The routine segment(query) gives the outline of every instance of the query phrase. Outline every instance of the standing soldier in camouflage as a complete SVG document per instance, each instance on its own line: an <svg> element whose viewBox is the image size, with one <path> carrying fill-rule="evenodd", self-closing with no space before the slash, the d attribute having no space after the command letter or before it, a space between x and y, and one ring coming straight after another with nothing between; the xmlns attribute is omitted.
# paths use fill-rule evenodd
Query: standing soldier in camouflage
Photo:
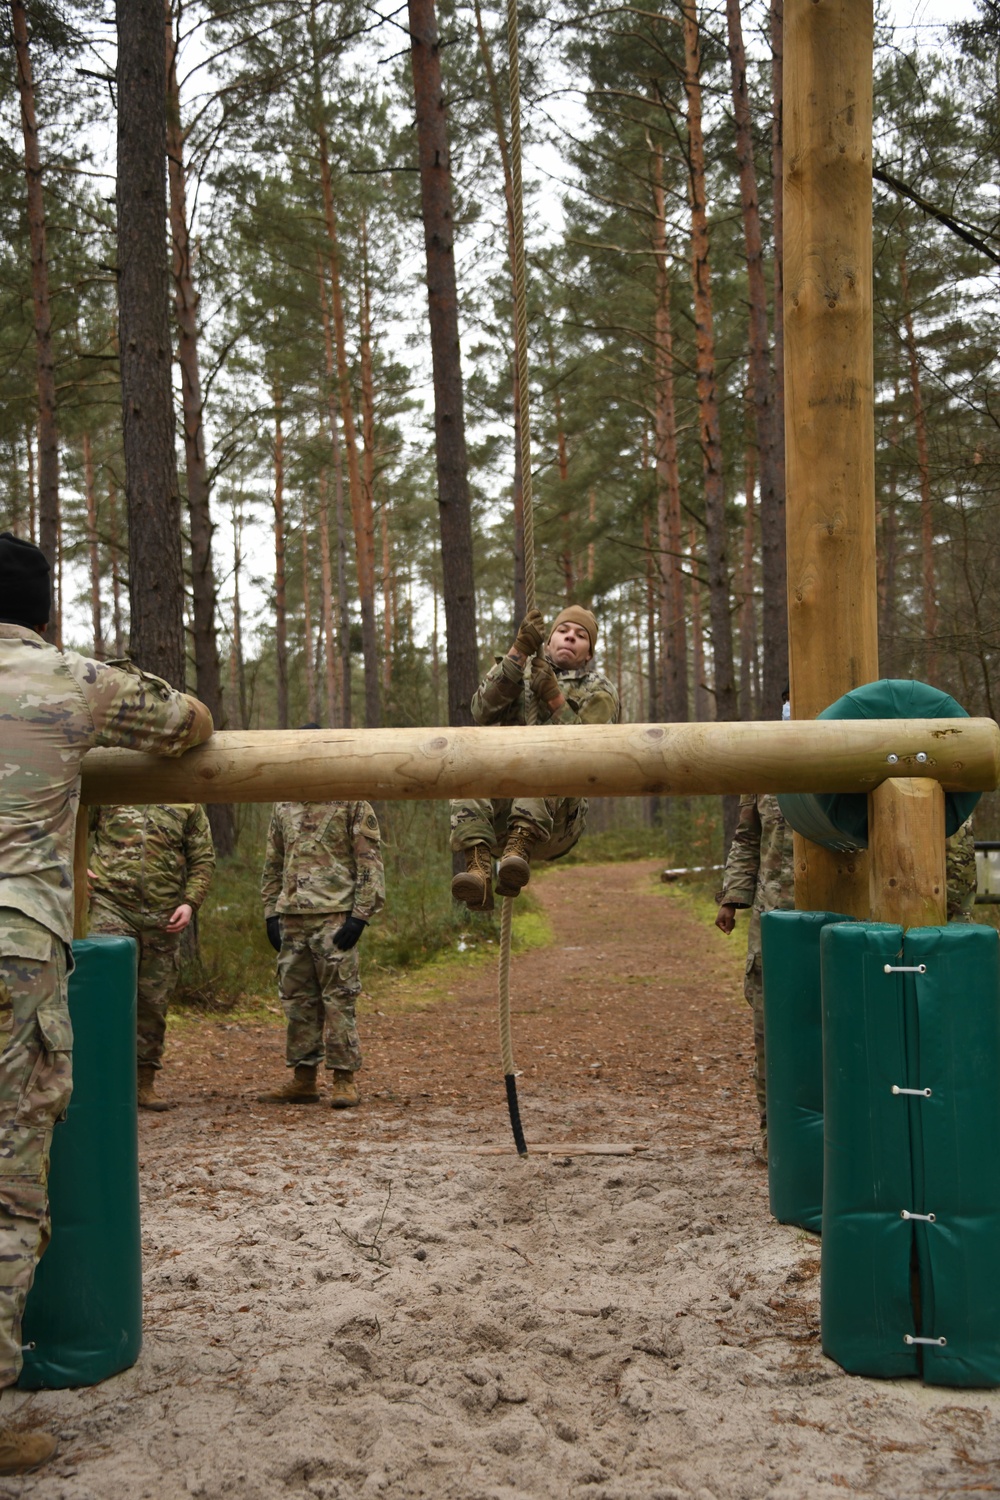
<svg viewBox="0 0 1000 1500"><path fill-rule="evenodd" d="M276 803L269 830L262 880L262 895L268 936L278 953L279 989L287 1023L286 1065L295 1071L283 1088L258 1096L260 1103L317 1104L317 1069L323 1058L332 1074L331 1105L336 1109L358 1105L360 1097L353 1077L362 1065L355 1015L356 998L361 989L357 944L368 923L383 908L385 896L379 825L371 805L364 801L336 801L325 803Z"/></svg>
<svg viewBox="0 0 1000 1500"><path fill-rule="evenodd" d="M138 1107L160 1111L171 1107L155 1095L155 1073L161 1068L168 1009L179 976L182 935L206 896L215 867L215 854L208 818L202 805L105 806L94 810L90 821L94 837L89 874L91 885L90 930L96 934L116 934L134 937L139 945L137 1033Z"/></svg>
<svg viewBox="0 0 1000 1500"><path fill-rule="evenodd" d="M67 1003L67 971L73 927L73 852L82 756L92 746L119 746L175 756L210 737L212 716L202 704L133 666L114 667L56 649L44 639L50 612L49 565L39 548L6 532L0 536L0 864L0 1356L0 1389L14 1385L21 1370L21 1323L25 1301L50 1232L47 1184L51 1131L69 1103L72 1084L72 1034ZM25 1473L48 1460L56 1442L47 1432L23 1430L0 1432L0 1474Z"/></svg>
<svg viewBox="0 0 1000 1500"><path fill-rule="evenodd" d="M539 725L618 723L620 709L617 692L609 680L595 668L593 660L598 631L596 617L582 606L572 605L558 613L538 660L545 639L543 617L537 609L528 612L507 655L497 658L472 699L472 714L478 725L525 725L525 677L537 704ZM451 848L465 855L466 870L453 878L452 895L474 911L493 910L493 856L499 856L496 895L516 896L529 881L532 857L550 861L564 855L578 842L586 823L587 801L579 798L458 799L451 804Z"/></svg>

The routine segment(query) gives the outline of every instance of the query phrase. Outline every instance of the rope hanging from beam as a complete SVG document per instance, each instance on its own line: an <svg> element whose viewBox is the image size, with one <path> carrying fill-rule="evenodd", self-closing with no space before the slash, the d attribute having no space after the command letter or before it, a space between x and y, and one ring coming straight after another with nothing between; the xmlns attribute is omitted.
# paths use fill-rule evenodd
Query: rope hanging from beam
<svg viewBox="0 0 1000 1500"><path fill-rule="evenodd" d="M535 608L535 580L529 395L528 386L526 283L524 242L518 27L517 0L507 0L507 27L511 137L511 205L513 256L513 293L515 332L515 354L518 373L520 461L522 489L523 531L526 609ZM503 897L498 982L500 1048L510 1120L518 1156L528 1155L520 1119L510 1020L510 971L513 898ZM526 681L524 688L526 721L529 725L537 722L537 707Z"/></svg>

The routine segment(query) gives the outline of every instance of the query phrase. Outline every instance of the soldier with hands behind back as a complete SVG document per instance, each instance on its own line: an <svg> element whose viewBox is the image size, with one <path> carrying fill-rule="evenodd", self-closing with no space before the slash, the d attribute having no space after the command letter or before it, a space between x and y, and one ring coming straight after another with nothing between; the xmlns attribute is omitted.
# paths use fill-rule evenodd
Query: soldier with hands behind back
<svg viewBox="0 0 1000 1500"><path fill-rule="evenodd" d="M210 737L213 720L203 704L132 665L103 664L54 647L45 638L51 604L49 565L40 549L10 533L0 534L0 879L0 1227L0 1389L14 1385L21 1370L21 1319L38 1261L49 1239L48 1168L52 1129L68 1107L72 1085L72 1033L66 1000L73 930L73 853L82 757L91 746L117 746L175 756ZM49 1458L57 1445L50 1434L24 1429L0 1431L0 1474L26 1473Z"/></svg>
<svg viewBox="0 0 1000 1500"><path fill-rule="evenodd" d="M262 880L262 894L268 937L278 953L279 989L287 1024L286 1065L294 1072L284 1087L258 1096L261 1103L318 1103L317 1070L323 1059L332 1073L331 1106L348 1108L360 1102L354 1076L362 1064L355 1014L356 998L361 989L357 945L367 925L384 906L385 894L379 825L371 805L365 801L336 801L324 803L276 803L269 830Z"/></svg>

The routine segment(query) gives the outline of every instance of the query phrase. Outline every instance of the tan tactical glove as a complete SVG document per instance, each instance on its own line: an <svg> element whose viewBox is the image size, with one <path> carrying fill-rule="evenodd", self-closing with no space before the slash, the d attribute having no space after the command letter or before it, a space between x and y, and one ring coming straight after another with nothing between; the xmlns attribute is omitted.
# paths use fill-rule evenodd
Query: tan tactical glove
<svg viewBox="0 0 1000 1500"><path fill-rule="evenodd" d="M563 700L563 694L551 664L543 659L534 663L530 680L530 687L537 699L545 701L553 711L560 706Z"/></svg>
<svg viewBox="0 0 1000 1500"><path fill-rule="evenodd" d="M532 608L526 615L521 623L513 645L515 650L528 659L535 656L541 648L543 642L544 622L541 611Z"/></svg>

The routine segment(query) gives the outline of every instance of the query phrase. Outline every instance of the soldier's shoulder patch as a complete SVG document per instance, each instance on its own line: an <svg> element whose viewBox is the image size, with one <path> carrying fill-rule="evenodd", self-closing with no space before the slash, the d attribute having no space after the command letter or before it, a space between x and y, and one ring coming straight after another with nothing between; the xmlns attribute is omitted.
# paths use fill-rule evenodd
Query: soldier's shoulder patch
<svg viewBox="0 0 1000 1500"><path fill-rule="evenodd" d="M364 820L365 831L378 835L379 831L379 827L377 819L373 811L369 811Z"/></svg>

